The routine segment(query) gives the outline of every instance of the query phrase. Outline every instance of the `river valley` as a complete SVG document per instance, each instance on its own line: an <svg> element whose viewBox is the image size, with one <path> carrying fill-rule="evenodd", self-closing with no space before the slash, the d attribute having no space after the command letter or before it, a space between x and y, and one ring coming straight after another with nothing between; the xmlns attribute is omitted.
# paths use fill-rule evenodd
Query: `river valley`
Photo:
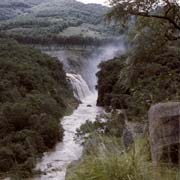
<svg viewBox="0 0 180 180"><path fill-rule="evenodd" d="M124 52L124 47L122 41L117 45L111 44L108 46L102 47L95 51L91 49L91 54L88 49L83 49L63 50L56 48L57 49L52 48L48 50L42 47L40 49L44 52L51 56L59 59L63 63L66 73L67 79L71 85L74 93L74 96L81 102L77 109L70 115L63 118L61 122L64 129L65 129L63 142L57 144L54 150L45 153L41 161L37 164L36 169L41 171L42 175L33 179L34 180L65 180L66 172L68 165L74 161L78 160L81 157L83 148L79 143L75 141L75 137L76 131L80 126L86 122L86 120L95 121L96 117L102 113L103 109L96 106L97 102L97 93L95 89L96 81L96 75L95 75L98 70L98 64L103 61L114 58L120 53Z"/></svg>

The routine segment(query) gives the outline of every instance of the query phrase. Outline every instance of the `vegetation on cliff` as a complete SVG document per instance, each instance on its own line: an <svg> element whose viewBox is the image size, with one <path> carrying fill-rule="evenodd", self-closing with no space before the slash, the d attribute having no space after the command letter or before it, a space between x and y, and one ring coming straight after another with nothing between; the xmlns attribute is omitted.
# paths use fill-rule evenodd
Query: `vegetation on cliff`
<svg viewBox="0 0 180 180"><path fill-rule="evenodd" d="M121 72L116 73L116 68L112 68L112 71L105 71L109 68L109 64L114 64L115 61L113 60L103 63L99 66L103 69L97 74L99 79L99 83L97 87L99 92L98 105L103 106L111 106L117 109L127 109L127 112L129 120L142 121L147 120L147 112L149 108L152 104L160 102L173 101L179 101L180 99L179 84L180 80L179 71L180 62L179 55L179 50L171 49L164 49L162 54L157 54L152 58L148 58L140 60L131 66L131 67L126 64L124 66L121 70ZM122 57L117 60L116 58L117 63L119 60L119 64L123 64Z"/></svg>
<svg viewBox="0 0 180 180"><path fill-rule="evenodd" d="M97 74L98 78L98 84L97 89L99 93L98 101L98 105L103 106L111 106L116 109L127 109L128 119L134 121L141 121L147 120L147 112L151 104L168 101L180 101L180 95L179 87L180 77L179 73L180 61L180 56L179 41L169 41L165 36L164 28L167 26L158 21L158 22L153 19L141 18L141 17L136 20L134 29L129 32L129 36L131 43L131 48L123 56L100 64L100 70Z"/></svg>
<svg viewBox="0 0 180 180"><path fill-rule="evenodd" d="M67 82L63 66L58 60L43 54L39 51L19 44L15 41L11 39L0 39L0 75L1 79L0 84L0 160L0 169L1 173L10 172L15 172L12 174L21 174L25 176L30 174L36 162L36 158L42 154L42 153L55 145L57 141L62 140L63 134L63 130L58 120L64 115L67 110L71 108L76 101L74 100L72 92Z"/></svg>

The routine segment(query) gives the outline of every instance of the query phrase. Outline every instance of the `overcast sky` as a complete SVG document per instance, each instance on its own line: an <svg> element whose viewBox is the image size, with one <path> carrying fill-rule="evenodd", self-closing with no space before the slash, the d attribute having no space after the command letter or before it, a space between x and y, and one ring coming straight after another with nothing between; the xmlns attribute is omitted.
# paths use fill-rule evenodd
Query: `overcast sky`
<svg viewBox="0 0 180 180"><path fill-rule="evenodd" d="M108 0L77 0L82 2L85 3L96 3L100 4L107 5Z"/></svg>

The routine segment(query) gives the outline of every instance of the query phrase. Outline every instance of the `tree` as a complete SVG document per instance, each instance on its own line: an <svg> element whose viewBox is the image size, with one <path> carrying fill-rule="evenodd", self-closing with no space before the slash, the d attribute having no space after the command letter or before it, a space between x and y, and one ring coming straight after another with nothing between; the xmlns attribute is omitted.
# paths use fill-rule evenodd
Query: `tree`
<svg viewBox="0 0 180 180"><path fill-rule="evenodd" d="M167 24L168 28L166 30L166 37L171 40L175 40L179 38L180 38L177 34L179 34L180 32L180 2L177 0L109 0L110 4L112 7L111 11L109 12L108 16L110 19L113 18L126 24L134 16L139 17L152 18L160 20L162 20L162 24L163 23Z"/></svg>

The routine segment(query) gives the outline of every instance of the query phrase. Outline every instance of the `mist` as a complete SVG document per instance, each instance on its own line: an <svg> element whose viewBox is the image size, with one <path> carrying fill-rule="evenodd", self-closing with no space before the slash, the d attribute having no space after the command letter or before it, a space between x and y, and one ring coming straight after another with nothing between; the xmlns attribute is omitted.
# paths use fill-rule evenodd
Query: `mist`
<svg viewBox="0 0 180 180"><path fill-rule="evenodd" d="M95 91L95 87L97 83L97 79L96 74L98 71L98 66L101 62L109 60L119 56L126 52L126 41L124 36L121 36L116 38L117 39L103 46L97 47L88 47L84 48L79 46L75 46L66 48L59 47L57 46L41 47L41 50L50 56L58 58L63 64L65 69L66 73L74 74L78 74L82 76L82 77L87 83L91 91Z"/></svg>
<svg viewBox="0 0 180 180"><path fill-rule="evenodd" d="M125 40L124 36L120 36L122 37L117 38L117 40L107 45L99 47L88 59L88 63L84 65L83 70L84 68L83 75L83 76L87 82L91 90L94 91L97 83L97 79L96 74L98 71L98 66L101 62L106 61L112 59L121 55L125 52L126 48L125 47Z"/></svg>

